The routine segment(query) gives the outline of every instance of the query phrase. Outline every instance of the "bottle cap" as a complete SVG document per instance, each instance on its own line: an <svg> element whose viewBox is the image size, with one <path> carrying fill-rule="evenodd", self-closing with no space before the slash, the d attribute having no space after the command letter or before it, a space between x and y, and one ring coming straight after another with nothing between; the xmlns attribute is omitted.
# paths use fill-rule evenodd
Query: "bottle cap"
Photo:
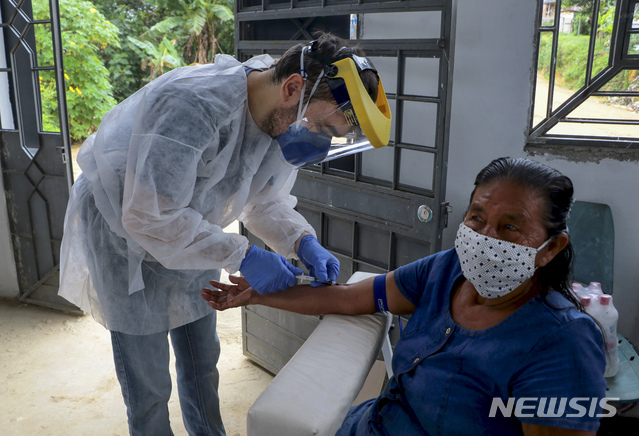
<svg viewBox="0 0 639 436"><path fill-rule="evenodd" d="M610 295L605 294L600 296L599 299L601 305L610 305L612 298Z"/></svg>
<svg viewBox="0 0 639 436"><path fill-rule="evenodd" d="M603 293L602 289L601 284L600 282L590 282L589 287L588 285L589 291L590 293L601 294Z"/></svg>
<svg viewBox="0 0 639 436"><path fill-rule="evenodd" d="M586 307L590 306L591 300L592 298L588 295L584 295L580 297L581 302L584 307Z"/></svg>

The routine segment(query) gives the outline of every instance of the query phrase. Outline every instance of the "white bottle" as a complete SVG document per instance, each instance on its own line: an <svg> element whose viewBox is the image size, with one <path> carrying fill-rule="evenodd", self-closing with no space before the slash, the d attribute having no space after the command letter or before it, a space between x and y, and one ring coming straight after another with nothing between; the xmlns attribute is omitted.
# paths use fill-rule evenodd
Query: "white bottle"
<svg viewBox="0 0 639 436"><path fill-rule="evenodd" d="M597 312L599 322L604 330L604 335L606 350L606 357L607 363L604 377L612 377L616 375L619 369L618 348L617 331L618 313L612 301L612 296L605 294L599 295L599 309Z"/></svg>
<svg viewBox="0 0 639 436"><path fill-rule="evenodd" d="M585 289L585 293L591 295L593 299L593 304L598 303L599 301L599 297L604 294L602 288L601 284L598 282L590 282L589 287L588 285Z"/></svg>
<svg viewBox="0 0 639 436"><path fill-rule="evenodd" d="M585 312L593 318L600 324L601 324L600 318L598 313L599 309L599 305L598 300L594 295L590 294L586 294L580 296L581 303L584 308Z"/></svg>
<svg viewBox="0 0 639 436"><path fill-rule="evenodd" d="M587 313L594 317L592 314L592 305L591 307L592 297L589 295L580 295L580 300L584 308Z"/></svg>
<svg viewBox="0 0 639 436"><path fill-rule="evenodd" d="M577 282L573 282L571 286L572 290L573 293L579 298L584 295L588 294L588 288L582 285L581 283Z"/></svg>
<svg viewBox="0 0 639 436"><path fill-rule="evenodd" d="M592 294L599 294L599 295L603 294L601 283L597 282L590 282L589 286L588 287L588 292Z"/></svg>

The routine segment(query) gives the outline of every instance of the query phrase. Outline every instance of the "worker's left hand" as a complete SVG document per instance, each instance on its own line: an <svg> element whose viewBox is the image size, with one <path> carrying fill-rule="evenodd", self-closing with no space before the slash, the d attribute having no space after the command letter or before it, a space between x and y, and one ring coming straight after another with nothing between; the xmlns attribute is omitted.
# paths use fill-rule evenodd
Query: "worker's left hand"
<svg viewBox="0 0 639 436"><path fill-rule="evenodd" d="M336 281L339 274L340 267L339 260L323 247L322 247L316 237L309 233L301 239L297 253L300 260L306 267L309 271L310 275L314 276L319 281L311 282L311 286L321 286L321 281L327 282Z"/></svg>
<svg viewBox="0 0 639 436"><path fill-rule="evenodd" d="M267 293L276 292L296 285L296 275L302 274L302 270L296 267L289 262L281 255L259 248L255 245L251 245L247 255L245 257L240 266L240 271L250 284L253 289L260 293Z"/></svg>

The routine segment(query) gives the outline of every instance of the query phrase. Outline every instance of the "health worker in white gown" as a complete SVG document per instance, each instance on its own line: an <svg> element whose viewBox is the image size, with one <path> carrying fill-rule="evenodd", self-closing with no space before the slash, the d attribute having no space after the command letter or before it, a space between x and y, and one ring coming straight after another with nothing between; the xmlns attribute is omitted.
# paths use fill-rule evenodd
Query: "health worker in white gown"
<svg viewBox="0 0 639 436"><path fill-rule="evenodd" d="M217 55L213 64L185 67L166 73L118 105L104 117L98 131L82 144L77 160L83 172L74 185L66 216L61 252L60 295L87 312L111 332L116 373L122 389L131 435L170 436L168 404L171 388L168 338L170 334L176 360L180 401L185 427L190 435L219 435L225 433L219 409L217 364L220 348L215 329L215 312L200 301L200 291L212 279L218 279L222 268L231 273L240 271L255 290L266 294L295 285L295 276L303 272L285 259L297 257L320 282L338 279L339 261L319 244L312 227L294 208L296 200L290 193L299 167L387 144L390 127L390 112L377 72L362 52L331 34L321 34L316 41L291 47L275 65L268 55L257 56L243 63L227 55ZM222 230L237 219L277 253L251 246L244 236Z"/></svg>

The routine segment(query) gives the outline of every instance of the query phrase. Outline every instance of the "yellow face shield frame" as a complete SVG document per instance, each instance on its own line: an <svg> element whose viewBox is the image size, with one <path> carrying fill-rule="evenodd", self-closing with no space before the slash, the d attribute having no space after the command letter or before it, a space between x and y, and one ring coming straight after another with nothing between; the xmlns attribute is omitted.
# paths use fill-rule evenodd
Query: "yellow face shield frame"
<svg viewBox="0 0 639 436"><path fill-rule="evenodd" d="M389 144L392 116L381 79L378 74L378 87L377 98L374 102L366 90L358 72L369 69L377 73L374 67L368 58L353 55L337 61L325 68L325 77L338 104L343 105L346 101L350 101L350 107L342 108L348 122L352 125L359 125L363 133L374 148L380 148Z"/></svg>

